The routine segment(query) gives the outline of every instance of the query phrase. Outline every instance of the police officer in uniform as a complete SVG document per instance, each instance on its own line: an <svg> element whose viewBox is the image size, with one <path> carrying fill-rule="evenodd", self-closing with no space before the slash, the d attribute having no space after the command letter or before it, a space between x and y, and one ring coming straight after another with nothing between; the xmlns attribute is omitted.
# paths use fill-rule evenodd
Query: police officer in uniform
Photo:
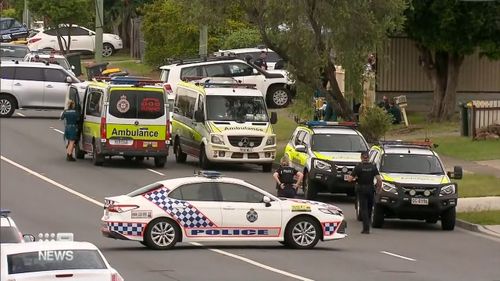
<svg viewBox="0 0 500 281"><path fill-rule="evenodd" d="M369 234L369 231L374 200L375 187L374 184L374 179L376 179L376 183L377 191L382 187L382 181L378 170L375 164L369 162L369 155L366 151L361 153L361 158L362 162L355 167L349 178L349 181L356 181L356 193L358 197L360 206L359 207L363 225L363 231L360 233Z"/></svg>
<svg viewBox="0 0 500 281"><path fill-rule="evenodd" d="M273 176L277 184L277 195L280 197L294 198L296 196L297 190L301 183L302 182L303 174L292 167L289 166L289 160L285 155L280 162L281 166L277 169ZM295 184L295 179L298 181Z"/></svg>

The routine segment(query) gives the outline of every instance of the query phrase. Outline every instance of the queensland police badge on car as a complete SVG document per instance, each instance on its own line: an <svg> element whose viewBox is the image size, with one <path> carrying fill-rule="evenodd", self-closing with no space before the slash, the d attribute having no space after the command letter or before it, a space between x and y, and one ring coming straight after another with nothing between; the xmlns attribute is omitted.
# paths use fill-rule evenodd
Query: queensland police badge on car
<svg viewBox="0 0 500 281"><path fill-rule="evenodd" d="M122 95L117 103L117 110L121 113L127 113L130 108L130 104L125 95Z"/></svg>
<svg viewBox="0 0 500 281"><path fill-rule="evenodd" d="M254 222L258 219L258 213L252 208L247 212L246 217L248 221L253 223Z"/></svg>

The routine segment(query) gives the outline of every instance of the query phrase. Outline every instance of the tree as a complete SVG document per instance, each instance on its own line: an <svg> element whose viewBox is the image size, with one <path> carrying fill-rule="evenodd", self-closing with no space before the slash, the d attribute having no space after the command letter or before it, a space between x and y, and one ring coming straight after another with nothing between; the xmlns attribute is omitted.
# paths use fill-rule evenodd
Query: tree
<svg viewBox="0 0 500 281"><path fill-rule="evenodd" d="M412 2L406 12L407 21L405 27L408 36L415 41L420 54L420 63L433 86L433 105L429 115L430 120L435 121L447 120L451 118L456 108L456 92L460 70L464 57L477 51L492 59L500 59L500 1L481 2L477 1L435 0L417 0Z"/></svg>
<svg viewBox="0 0 500 281"><path fill-rule="evenodd" d="M56 30L60 50L66 53L70 50L71 42L71 37L70 30L67 37L62 37L60 30L61 24L66 24L70 26L76 24L87 25L92 19L95 9L92 4L93 1L89 0L66 0L62 1L58 0L29 0L28 5L29 9L35 16L43 18L46 24L45 28L52 28Z"/></svg>
<svg viewBox="0 0 500 281"><path fill-rule="evenodd" d="M405 8L404 0L374 0L370 1L360 0L295 0L291 1L269 0L261 0L219 1L213 0L205 2L205 11L211 7L218 7L208 13L220 16L220 6L238 4L243 8L249 20L257 26L265 45L277 52L288 64L288 70L297 82L306 84L310 90L319 89L326 94L328 102L334 105L341 116L345 119L353 119L353 114L347 99L341 92L335 76L336 65L343 65L346 70L352 89L361 89L363 69L369 53L374 51L388 31L394 30L402 24L402 14ZM332 89L327 92L319 77L323 74L330 83ZM312 90L303 97L311 102Z"/></svg>
<svg viewBox="0 0 500 281"><path fill-rule="evenodd" d="M228 49L247 48L251 46L256 46L262 43L262 39L259 32L256 28L244 28L231 33L224 38L223 37L222 49Z"/></svg>

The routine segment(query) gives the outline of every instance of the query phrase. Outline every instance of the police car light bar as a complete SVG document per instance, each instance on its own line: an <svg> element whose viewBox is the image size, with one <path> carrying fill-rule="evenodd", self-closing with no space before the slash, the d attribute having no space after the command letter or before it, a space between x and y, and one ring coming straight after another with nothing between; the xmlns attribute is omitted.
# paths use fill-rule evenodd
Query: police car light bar
<svg viewBox="0 0 500 281"><path fill-rule="evenodd" d="M12 212L8 209L3 208L1 209L0 210L0 214L2 217L6 217Z"/></svg>
<svg viewBox="0 0 500 281"><path fill-rule="evenodd" d="M342 126L353 127L357 127L357 123L355 122L341 121L343 122L325 121L309 121L305 123L305 124L310 127L315 127L334 126Z"/></svg>
<svg viewBox="0 0 500 281"><path fill-rule="evenodd" d="M38 233L39 241L51 242L54 241L74 241L74 234L72 233L47 233Z"/></svg>
<svg viewBox="0 0 500 281"><path fill-rule="evenodd" d="M215 171L211 171L201 170L203 171L198 171L196 175L201 176L208 178L218 178L222 176L223 175L219 172Z"/></svg>
<svg viewBox="0 0 500 281"><path fill-rule="evenodd" d="M389 146L415 146L422 147L435 148L439 146L437 144L433 144L429 139L425 139L424 141L405 141L401 140L385 141L379 141L380 145Z"/></svg>

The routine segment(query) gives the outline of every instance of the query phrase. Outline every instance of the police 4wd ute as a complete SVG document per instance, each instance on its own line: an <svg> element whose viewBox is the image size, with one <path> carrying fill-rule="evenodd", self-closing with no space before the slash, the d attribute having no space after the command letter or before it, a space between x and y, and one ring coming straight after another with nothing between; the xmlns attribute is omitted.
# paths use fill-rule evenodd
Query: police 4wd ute
<svg viewBox="0 0 500 281"><path fill-rule="evenodd" d="M172 117L172 136L177 163L185 162L188 155L198 158L201 169L208 169L214 163L247 163L261 165L263 172L270 172L275 158L276 148L276 138L271 125L276 123L277 119L275 111L269 117L262 93L252 84L248 84L221 82L221 78L207 78L208 80L198 84L182 82L176 87L174 110Z"/></svg>
<svg viewBox="0 0 500 281"><path fill-rule="evenodd" d="M454 166L454 171L446 173L443 165L437 153L433 151L431 142L409 142L393 141L391 142L382 142L370 150L370 160L376 164L380 172L383 182L380 192L376 194L373 215L373 227L378 228L383 226L385 218L416 219L424 220L429 223L435 223L441 219L442 230L453 230L455 225L456 209L458 195L457 184L451 182L449 178L462 179L462 167ZM358 208L355 209L359 215Z"/></svg>
<svg viewBox="0 0 500 281"><path fill-rule="evenodd" d="M153 249L170 249L178 242L213 241L276 241L293 248L313 248L320 239L324 241L346 238L346 225L342 211L333 205L313 201L279 198L251 184L239 179L223 177L217 172L203 171L196 176L159 181L143 187L124 195L105 198L104 212L101 229L104 236L111 238L137 241Z"/></svg>
<svg viewBox="0 0 500 281"><path fill-rule="evenodd" d="M297 127L291 137L285 149L285 154L290 160L291 166L304 173L303 186L304 194L306 199L314 199L319 192L343 193L350 195L354 195L354 183L348 182L348 177L354 168L360 161L361 151L368 151L368 146L363 136L355 129L356 125L354 122L337 122L311 121Z"/></svg>
<svg viewBox="0 0 500 281"><path fill-rule="evenodd" d="M163 167L166 162L170 140L169 128L170 124L168 105L166 95L163 88L155 85L160 81L131 79L127 84L125 78L114 77L108 83L95 81L89 83L81 106L79 100L75 101L77 110L81 108L81 134L79 142L75 149L77 158L82 159L87 152L92 156L92 160L95 165L102 165L106 156L121 156L128 160L134 157L137 161L141 161L146 157L152 157L156 167ZM73 95L72 99L78 98L71 89L67 95Z"/></svg>

